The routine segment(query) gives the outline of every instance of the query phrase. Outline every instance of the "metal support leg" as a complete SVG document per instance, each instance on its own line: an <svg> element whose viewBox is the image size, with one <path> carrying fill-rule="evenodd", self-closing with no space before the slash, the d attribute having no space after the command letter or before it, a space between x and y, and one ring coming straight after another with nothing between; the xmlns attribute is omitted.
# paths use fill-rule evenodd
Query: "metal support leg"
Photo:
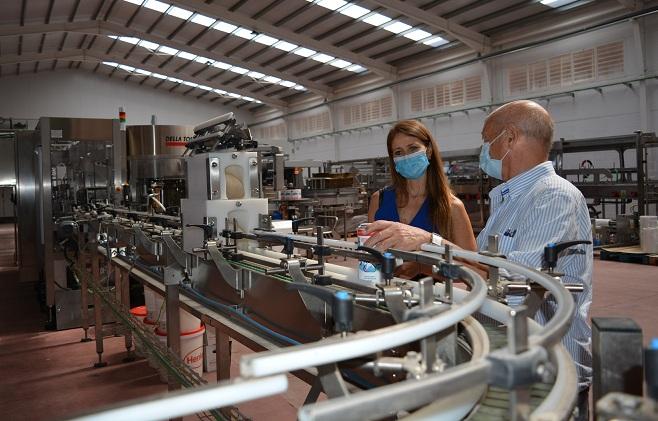
<svg viewBox="0 0 658 421"><path fill-rule="evenodd" d="M421 340L421 352L426 369L426 372L432 372L436 362L437 352L437 345L436 336L432 335ZM419 281L420 303L421 308L424 308L433 304L434 299L433 290L433 279L429 278L424 278Z"/></svg>
<svg viewBox="0 0 658 421"><path fill-rule="evenodd" d="M181 356L180 337L179 306L179 299L178 286L173 284L165 284L165 300L167 319L166 317L167 339L167 345L169 349L173 351L176 355ZM169 390L176 390L180 388L180 385L171 374L168 377Z"/></svg>
<svg viewBox="0 0 658 421"><path fill-rule="evenodd" d="M103 345L103 331L102 308L102 301L100 297L100 292L97 290L94 294L94 305L95 325L95 329L96 351L98 355L98 362L93 365L96 368L106 367L107 363L102 361L102 354L104 350ZM92 260L92 274L94 283L100 288L100 257L97 253L93 253L91 258Z"/></svg>
<svg viewBox="0 0 658 421"><path fill-rule="evenodd" d="M517 354L527 351L528 347L528 330L526 308L525 306L521 306L514 310L510 310L510 320L507 331L508 335L508 345L512 353ZM512 421L529 420L530 416L530 388L526 386L522 386L510 392L510 418Z"/></svg>
<svg viewBox="0 0 658 421"><path fill-rule="evenodd" d="M92 340L88 335L89 327L88 313L89 313L88 301L87 266L86 268L87 260L87 255L84 251L80 253L79 260L79 266L82 271L82 275L80 280L81 302L81 322L82 328L84 332L84 336L81 340L81 342L88 342Z"/></svg>
<svg viewBox="0 0 658 421"><path fill-rule="evenodd" d="M217 370L216 374L218 382L229 379L230 377L231 349L229 336L218 328L215 328L216 334L215 340L216 342L216 362Z"/></svg>
<svg viewBox="0 0 658 421"><path fill-rule="evenodd" d="M129 312L131 307L130 302L129 275L126 272L125 274L117 267L115 270L115 278L118 291L117 294L119 296L125 311ZM125 341L126 355L122 362L131 362L135 360L135 357L132 349L133 347L133 343L132 332L128 328L124 336Z"/></svg>

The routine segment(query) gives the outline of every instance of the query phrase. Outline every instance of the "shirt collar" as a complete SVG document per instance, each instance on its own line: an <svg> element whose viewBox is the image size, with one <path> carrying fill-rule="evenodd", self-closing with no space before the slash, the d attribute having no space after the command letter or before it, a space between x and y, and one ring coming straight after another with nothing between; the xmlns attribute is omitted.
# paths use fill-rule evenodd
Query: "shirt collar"
<svg viewBox="0 0 658 421"><path fill-rule="evenodd" d="M501 184L492 189L489 194L491 200L500 201L505 201L506 199L516 197L518 194L526 191L540 179L555 174L552 162L550 161L545 161Z"/></svg>

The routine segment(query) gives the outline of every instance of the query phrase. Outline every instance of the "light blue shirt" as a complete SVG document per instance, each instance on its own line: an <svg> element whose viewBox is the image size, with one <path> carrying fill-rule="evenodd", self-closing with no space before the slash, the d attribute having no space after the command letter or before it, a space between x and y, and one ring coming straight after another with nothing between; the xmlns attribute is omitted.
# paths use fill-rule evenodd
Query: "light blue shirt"
<svg viewBox="0 0 658 421"><path fill-rule="evenodd" d="M555 173L551 162L546 161L492 189L490 193L490 216L484 229L477 237L478 250L486 250L488 235L499 235L499 251L509 260L535 268L542 268L544 247L549 243L577 240L591 240L591 223L585 199L579 190L569 182ZM581 389L591 384L592 377L591 330L587 322L592 298L592 282L593 250L592 245L571 247L573 255L563 251L558 260L556 271L566 274L561 278L564 283L583 284L584 292L575 294L576 313L563 343L576 363L579 376L579 385ZM555 315L556 303L551 298L545 300L534 319L543 325Z"/></svg>

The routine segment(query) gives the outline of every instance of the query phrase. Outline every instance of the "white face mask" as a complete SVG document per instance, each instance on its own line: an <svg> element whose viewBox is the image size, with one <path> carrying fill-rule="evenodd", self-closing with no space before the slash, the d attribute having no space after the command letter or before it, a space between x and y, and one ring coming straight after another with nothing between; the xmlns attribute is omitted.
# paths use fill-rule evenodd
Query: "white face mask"
<svg viewBox="0 0 658 421"><path fill-rule="evenodd" d="M479 165L482 170L487 174L492 177L497 179L502 180L502 162L512 149L508 149L508 150L503 157L499 160L492 158L490 154L490 146L498 140L506 131L504 128L496 137L489 142L483 143L480 155L479 161L480 161Z"/></svg>

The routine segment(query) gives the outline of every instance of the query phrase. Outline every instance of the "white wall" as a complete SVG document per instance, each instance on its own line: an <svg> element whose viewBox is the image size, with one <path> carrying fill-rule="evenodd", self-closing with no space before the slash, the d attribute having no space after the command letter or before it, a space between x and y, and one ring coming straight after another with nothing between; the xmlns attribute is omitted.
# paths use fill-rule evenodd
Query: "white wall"
<svg viewBox="0 0 658 421"><path fill-rule="evenodd" d="M118 118L118 109L122 105L127 114L127 125L150 124L152 114L156 115L158 124L193 125L218 115L231 111L236 112L238 121L249 122L252 118L249 112L237 111L232 107L224 107L216 102L173 94L166 91L145 86L141 86L137 83L95 74L84 70L64 70L60 71L0 77L0 89L2 100L0 104L0 116L24 119L36 119L42 116L90 118Z"/></svg>

